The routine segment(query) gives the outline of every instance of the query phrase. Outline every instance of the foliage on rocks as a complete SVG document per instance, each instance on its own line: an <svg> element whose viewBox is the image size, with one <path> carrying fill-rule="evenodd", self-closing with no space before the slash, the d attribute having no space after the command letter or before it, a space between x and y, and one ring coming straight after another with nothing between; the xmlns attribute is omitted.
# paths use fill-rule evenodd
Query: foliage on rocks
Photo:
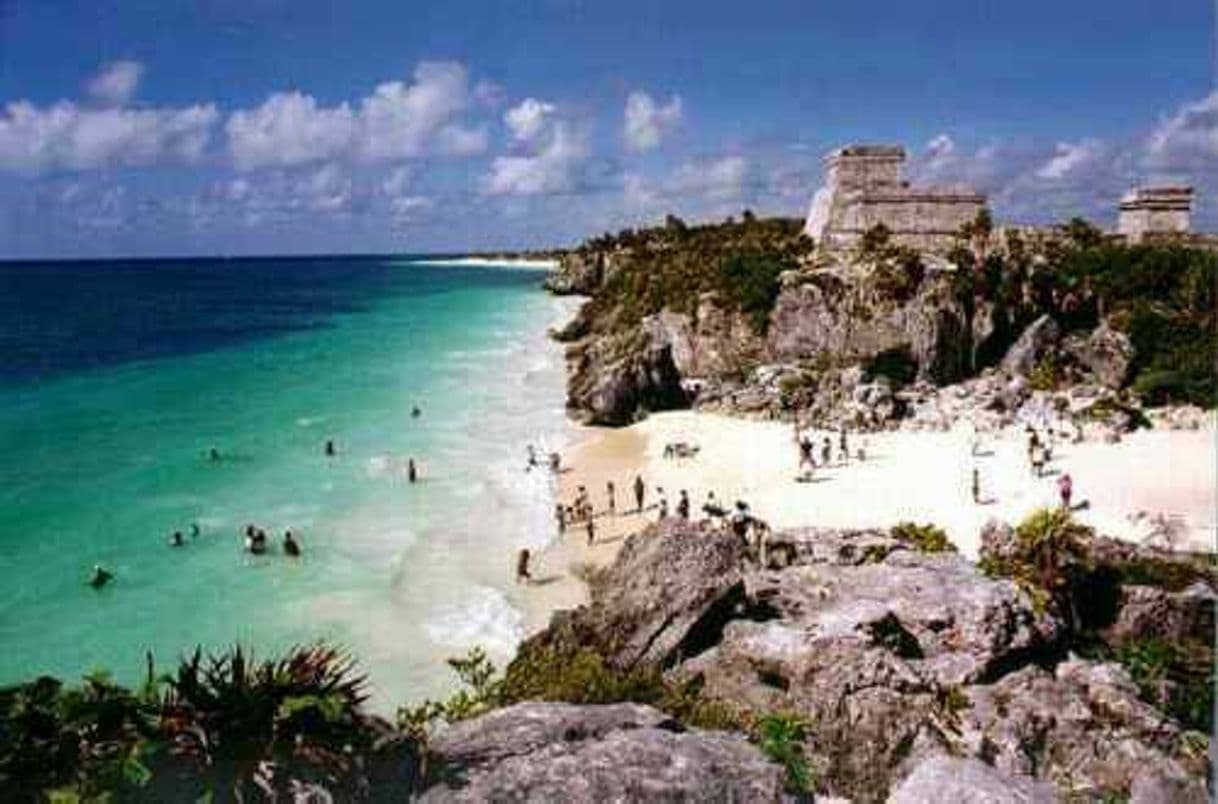
<svg viewBox="0 0 1218 804"><path fill-rule="evenodd" d="M901 522L891 528L890 533L896 539L907 544L924 553L956 552L955 546L949 538L945 530L933 524L924 524L920 525L912 522Z"/></svg>

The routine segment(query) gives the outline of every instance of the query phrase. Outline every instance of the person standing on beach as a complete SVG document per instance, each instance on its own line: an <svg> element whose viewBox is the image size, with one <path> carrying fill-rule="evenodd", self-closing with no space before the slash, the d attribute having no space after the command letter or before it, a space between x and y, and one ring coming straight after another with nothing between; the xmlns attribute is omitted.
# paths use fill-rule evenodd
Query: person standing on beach
<svg viewBox="0 0 1218 804"><path fill-rule="evenodd" d="M559 533L561 534L565 533L566 527L566 519L564 507L560 502L555 507L555 517L557 524Z"/></svg>
<svg viewBox="0 0 1218 804"><path fill-rule="evenodd" d="M815 461L813 455L814 445L809 437L805 436L797 440L800 455L799 462L799 468L803 468L805 464L810 468L815 469Z"/></svg>
<svg viewBox="0 0 1218 804"><path fill-rule="evenodd" d="M848 464L849 460L849 453L847 435L847 431L844 425L840 430L839 435L839 448L842 458L843 464Z"/></svg>
<svg viewBox="0 0 1218 804"><path fill-rule="evenodd" d="M645 494L645 485L641 475L636 475L634 482L634 493L638 512L642 512L644 508Z"/></svg>
<svg viewBox="0 0 1218 804"><path fill-rule="evenodd" d="M979 470L975 465L972 470L972 496L974 504L980 504L980 479Z"/></svg>
<svg viewBox="0 0 1218 804"><path fill-rule="evenodd" d="M827 436L823 438L822 443L821 452L822 464L827 467L830 465L831 459L831 441Z"/></svg>
<svg viewBox="0 0 1218 804"><path fill-rule="evenodd" d="M690 516L690 501L686 490L681 490L679 500L677 506L677 514L682 519L688 521Z"/></svg>
<svg viewBox="0 0 1218 804"><path fill-rule="evenodd" d="M661 495L659 505L659 512L657 521L665 519L669 516L669 511L667 498Z"/></svg>
<svg viewBox="0 0 1218 804"><path fill-rule="evenodd" d="M1068 473L1064 473L1057 481L1062 507L1067 510L1071 509L1072 487L1072 478Z"/></svg>
<svg viewBox="0 0 1218 804"><path fill-rule="evenodd" d="M609 514L614 516L616 507L615 490L615 484L611 481L606 482L606 489L608 505Z"/></svg>
<svg viewBox="0 0 1218 804"><path fill-rule="evenodd" d="M595 542L595 534L594 517L589 515L586 522L587 540L587 544L590 546Z"/></svg>
<svg viewBox="0 0 1218 804"><path fill-rule="evenodd" d="M527 583L532 581L529 568L530 556L530 552L526 547L519 551L516 572L516 582L519 583L523 582Z"/></svg>

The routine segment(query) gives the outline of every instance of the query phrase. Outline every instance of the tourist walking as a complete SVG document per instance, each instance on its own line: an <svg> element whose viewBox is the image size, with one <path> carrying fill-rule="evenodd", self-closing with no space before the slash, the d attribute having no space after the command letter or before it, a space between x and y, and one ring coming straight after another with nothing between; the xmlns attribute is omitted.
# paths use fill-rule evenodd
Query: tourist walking
<svg viewBox="0 0 1218 804"><path fill-rule="evenodd" d="M615 513L616 505L615 484L611 481L606 482L606 489L609 514L614 515Z"/></svg>
<svg viewBox="0 0 1218 804"><path fill-rule="evenodd" d="M843 464L848 464L849 460L849 454L847 434L847 429L843 426L840 430L839 435L839 451L840 451Z"/></svg>
<svg viewBox="0 0 1218 804"><path fill-rule="evenodd" d="M587 543L590 547L595 542L595 531L594 518L590 515L589 515L586 522L587 539Z"/></svg>
<svg viewBox="0 0 1218 804"><path fill-rule="evenodd" d="M797 440L800 455L799 460L799 468L803 468L806 464L810 468L815 469L815 463L813 453L814 447L813 443L809 437L805 436Z"/></svg>
<svg viewBox="0 0 1218 804"><path fill-rule="evenodd" d="M974 466L972 470L972 497L975 504L980 504L981 500L980 495L980 480L979 469Z"/></svg>
<svg viewBox="0 0 1218 804"><path fill-rule="evenodd" d="M565 533L566 527L566 516L564 506L559 502L555 507L555 517L557 524L559 533L561 534Z"/></svg>
<svg viewBox="0 0 1218 804"><path fill-rule="evenodd" d="M645 485L641 475L636 475L634 482L634 492L637 510L641 513L644 509L645 491Z"/></svg>
<svg viewBox="0 0 1218 804"><path fill-rule="evenodd" d="M822 465L829 467L831 460L831 441L827 436L822 439L821 451Z"/></svg>
<svg viewBox="0 0 1218 804"><path fill-rule="evenodd" d="M1072 478L1068 473L1064 473L1057 481L1062 507L1067 510L1071 509L1072 487Z"/></svg>

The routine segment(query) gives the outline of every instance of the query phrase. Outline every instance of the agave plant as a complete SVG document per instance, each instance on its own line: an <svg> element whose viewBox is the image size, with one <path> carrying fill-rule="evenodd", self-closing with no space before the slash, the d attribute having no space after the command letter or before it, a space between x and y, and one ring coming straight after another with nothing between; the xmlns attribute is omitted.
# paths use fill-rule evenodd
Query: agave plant
<svg viewBox="0 0 1218 804"><path fill-rule="evenodd" d="M173 755L191 764L216 796L243 799L254 794L251 784L269 795L288 789L292 782L341 783L352 771L354 756L370 747L373 733L360 709L365 699L365 677L356 673L353 660L337 649L320 646L295 647L279 660L257 662L240 647L205 659L199 650L180 664L175 675L167 679L167 691L161 708L162 730L169 735Z"/></svg>

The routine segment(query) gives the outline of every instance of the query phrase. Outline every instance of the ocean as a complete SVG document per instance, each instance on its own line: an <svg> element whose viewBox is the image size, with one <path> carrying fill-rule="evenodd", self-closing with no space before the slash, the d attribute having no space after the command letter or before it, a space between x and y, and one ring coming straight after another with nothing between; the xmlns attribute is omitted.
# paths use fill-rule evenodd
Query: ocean
<svg viewBox="0 0 1218 804"><path fill-rule="evenodd" d="M181 260L0 264L0 685L45 673L72 679L99 668L130 684L141 679L148 650L163 670L197 645L210 651L241 643L264 657L292 645L324 640L351 650L371 682L374 708L384 710L451 690L455 679L443 660L479 645L504 658L523 634L513 573L516 551L551 541L552 477L526 470L526 444L557 449L566 439L561 354L544 332L573 308L540 291L541 271L515 267L430 264L420 258L352 258ZM263 557L243 552L242 532L249 522L267 530L273 549ZM285 528L297 535L305 554L290 560L278 547ZM116 578L99 591L86 584L95 563L105 566ZM410 485L404 466L414 457L422 480ZM173 531L185 533L185 546L169 546ZM329 438L337 445L336 457L323 454Z"/></svg>

